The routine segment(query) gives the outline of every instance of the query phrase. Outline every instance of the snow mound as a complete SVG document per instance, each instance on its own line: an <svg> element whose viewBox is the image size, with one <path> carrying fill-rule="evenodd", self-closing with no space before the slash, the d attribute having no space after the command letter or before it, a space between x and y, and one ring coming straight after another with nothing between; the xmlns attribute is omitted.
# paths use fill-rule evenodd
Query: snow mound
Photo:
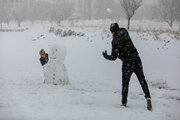
<svg viewBox="0 0 180 120"><path fill-rule="evenodd" d="M80 32L76 32L76 31L70 29L66 30L60 29L55 29L54 27L50 27L49 32L51 32L55 34L57 36L65 37L70 36L84 36L85 34Z"/></svg>

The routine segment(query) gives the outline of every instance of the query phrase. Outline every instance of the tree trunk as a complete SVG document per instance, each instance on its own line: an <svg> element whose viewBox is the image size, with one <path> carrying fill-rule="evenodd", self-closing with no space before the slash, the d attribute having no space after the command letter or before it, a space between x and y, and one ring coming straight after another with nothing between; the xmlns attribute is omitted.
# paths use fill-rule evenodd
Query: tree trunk
<svg viewBox="0 0 180 120"><path fill-rule="evenodd" d="M168 21L170 22L167 22L170 27L172 28L173 24L173 21Z"/></svg>
<svg viewBox="0 0 180 120"><path fill-rule="evenodd" d="M31 24L33 25L34 24L34 20L31 20Z"/></svg>
<svg viewBox="0 0 180 120"><path fill-rule="evenodd" d="M9 21L7 21L7 25L9 28Z"/></svg>
<svg viewBox="0 0 180 120"><path fill-rule="evenodd" d="M130 18L128 18L128 27L127 27L129 31L130 27Z"/></svg>
<svg viewBox="0 0 180 120"><path fill-rule="evenodd" d="M170 26L172 29L173 25L173 21L170 22Z"/></svg>
<svg viewBox="0 0 180 120"><path fill-rule="evenodd" d="M22 22L18 21L18 27L21 27L21 23Z"/></svg>
<svg viewBox="0 0 180 120"><path fill-rule="evenodd" d="M61 20L58 20L57 23L58 26L60 26L61 22Z"/></svg>
<svg viewBox="0 0 180 120"><path fill-rule="evenodd" d="M0 24L0 28L2 28L2 21Z"/></svg>
<svg viewBox="0 0 180 120"><path fill-rule="evenodd" d="M92 16L91 15L92 13L91 12L92 8L91 3L92 5L92 1L90 0L88 2L88 18L90 21Z"/></svg>

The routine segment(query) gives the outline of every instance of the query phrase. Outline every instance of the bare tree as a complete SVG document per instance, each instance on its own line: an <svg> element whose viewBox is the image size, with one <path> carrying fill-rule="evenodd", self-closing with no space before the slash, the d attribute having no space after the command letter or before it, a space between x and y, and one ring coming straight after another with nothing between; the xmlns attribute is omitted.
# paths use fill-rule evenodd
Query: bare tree
<svg viewBox="0 0 180 120"><path fill-rule="evenodd" d="M3 9L4 8L0 7L0 28L2 28L3 18Z"/></svg>
<svg viewBox="0 0 180 120"><path fill-rule="evenodd" d="M12 14L14 19L17 21L18 25L18 27L21 27L21 22L25 20L26 20L28 15L27 10L25 6L22 6L15 9L12 9L12 13L10 14Z"/></svg>
<svg viewBox="0 0 180 120"><path fill-rule="evenodd" d="M83 6L83 17L82 15L83 18L91 20L92 18L92 6L93 8L92 0L85 0Z"/></svg>
<svg viewBox="0 0 180 120"><path fill-rule="evenodd" d="M158 4L161 16L162 19L169 24L170 28L171 27L173 26L173 22L177 19L178 19L179 13L180 15L179 11L180 1L178 0L159 0Z"/></svg>
<svg viewBox="0 0 180 120"><path fill-rule="evenodd" d="M130 21L133 16L138 8L142 5L142 0L122 0L120 1L124 11L128 20L128 25L127 27L129 30L130 26Z"/></svg>
<svg viewBox="0 0 180 120"><path fill-rule="evenodd" d="M0 28L2 28L2 24L4 20L4 16L6 15L6 8L2 6L4 6L3 1L4 0L0 0Z"/></svg>
<svg viewBox="0 0 180 120"><path fill-rule="evenodd" d="M66 20L67 19L71 16L73 11L72 12L73 8L72 5L68 2L65 2L61 3L53 3L52 6L52 11L49 13L51 13L51 17L50 18L58 22L56 23L59 25L61 24L59 23L63 20Z"/></svg>
<svg viewBox="0 0 180 120"><path fill-rule="evenodd" d="M9 23L11 19L11 8L7 8L7 6L6 6L4 1L2 0L0 0L0 25L1 23L0 27L2 28L2 23L7 23L8 28L9 27Z"/></svg>
<svg viewBox="0 0 180 120"><path fill-rule="evenodd" d="M4 17L4 22L7 23L8 28L9 26L9 24L11 19L11 15L9 11L8 11Z"/></svg>

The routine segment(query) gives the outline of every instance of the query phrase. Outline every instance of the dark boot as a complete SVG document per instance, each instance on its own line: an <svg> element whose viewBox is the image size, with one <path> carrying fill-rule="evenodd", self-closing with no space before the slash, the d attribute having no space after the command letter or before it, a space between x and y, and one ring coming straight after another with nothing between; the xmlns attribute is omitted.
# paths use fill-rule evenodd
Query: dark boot
<svg viewBox="0 0 180 120"><path fill-rule="evenodd" d="M127 104L125 103L120 106L128 107L127 106Z"/></svg>
<svg viewBox="0 0 180 120"><path fill-rule="evenodd" d="M151 99L149 98L147 98L147 108L150 112L152 110L152 106Z"/></svg>

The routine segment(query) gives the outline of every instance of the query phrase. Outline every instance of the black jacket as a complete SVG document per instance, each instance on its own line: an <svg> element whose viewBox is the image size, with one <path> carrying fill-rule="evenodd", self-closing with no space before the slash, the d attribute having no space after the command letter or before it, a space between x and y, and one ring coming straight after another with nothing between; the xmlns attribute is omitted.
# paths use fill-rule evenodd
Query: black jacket
<svg viewBox="0 0 180 120"><path fill-rule="evenodd" d="M110 60L116 60L118 58L122 60L122 61L126 61L134 59L138 57L138 52L135 47L126 29L124 28L119 28L117 32L113 35L112 46L112 50L111 55L107 55L106 58Z"/></svg>
<svg viewBox="0 0 180 120"><path fill-rule="evenodd" d="M40 61L42 65L42 66L46 64L48 62L49 58L48 59L48 55L47 53L45 58L41 57L40 60Z"/></svg>

